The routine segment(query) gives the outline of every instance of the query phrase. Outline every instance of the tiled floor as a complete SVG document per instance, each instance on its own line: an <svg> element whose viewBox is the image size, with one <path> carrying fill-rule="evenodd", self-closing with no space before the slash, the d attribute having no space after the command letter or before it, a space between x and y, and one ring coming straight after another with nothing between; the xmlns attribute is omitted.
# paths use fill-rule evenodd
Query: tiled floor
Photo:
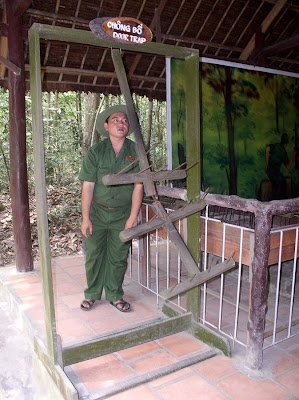
<svg viewBox="0 0 299 400"><path fill-rule="evenodd" d="M149 400L153 399L166 400L184 399L219 400L290 400L299 399L299 337L296 336L264 351L264 366L262 371L254 373L245 369L245 350L237 350L230 359L221 354L211 358L163 376L156 376L152 380L109 397L114 400L135 399ZM126 279L124 284L125 298L132 304L132 313L121 313L103 300L97 302L90 312L81 311L79 307L85 285L84 262L82 256L72 256L53 259L53 280L57 329L65 345L94 338L108 332L121 330L163 317L160 306L156 304L156 298L149 294L144 293L138 285ZM102 397L113 391L150 374L161 371L178 362L183 362L191 357L200 355L209 350L209 346L194 338L188 332L183 332L131 348L83 362L66 368L66 372L82 398L91 399ZM23 311L28 317L41 338L45 340L43 301L39 267L37 264L33 272L19 275L12 266L9 274L5 275L7 288L20 303Z"/></svg>

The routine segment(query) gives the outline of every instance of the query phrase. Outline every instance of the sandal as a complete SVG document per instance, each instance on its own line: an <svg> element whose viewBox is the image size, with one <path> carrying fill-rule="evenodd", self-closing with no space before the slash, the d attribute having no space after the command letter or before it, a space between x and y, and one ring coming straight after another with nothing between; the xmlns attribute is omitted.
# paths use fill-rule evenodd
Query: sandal
<svg viewBox="0 0 299 400"><path fill-rule="evenodd" d="M121 300L114 302L110 301L110 304L116 308L118 310L122 312L127 312L131 311L131 309L130 304L122 299Z"/></svg>
<svg viewBox="0 0 299 400"><path fill-rule="evenodd" d="M91 309L93 306L95 302L95 300L88 299L84 299L81 303L80 307L82 311L83 310L86 311L92 310Z"/></svg>

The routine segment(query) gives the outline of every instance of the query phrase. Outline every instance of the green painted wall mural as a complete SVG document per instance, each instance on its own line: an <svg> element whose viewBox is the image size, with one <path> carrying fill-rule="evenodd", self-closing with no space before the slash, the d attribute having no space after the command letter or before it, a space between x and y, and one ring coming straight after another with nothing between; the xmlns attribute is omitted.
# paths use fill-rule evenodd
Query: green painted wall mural
<svg viewBox="0 0 299 400"><path fill-rule="evenodd" d="M177 167L181 164L186 161L185 157L186 151L186 137L185 133L186 127L185 102L185 85L184 78L180 72L183 67L184 60L172 59L171 62L171 111L172 145L173 146L172 157L173 168Z"/></svg>
<svg viewBox="0 0 299 400"><path fill-rule="evenodd" d="M201 130L203 147L202 162L202 182L205 189L209 187L210 193L233 194L246 198L260 198L261 182L269 180L265 170L266 162L266 147L270 144L280 142L283 133L287 133L289 141L285 148L290 158L296 143L295 130L297 126L297 147L299 142L299 80L291 77L262 73L235 68L206 64L202 64L202 125ZM280 172L288 178L288 196L299 197L299 180L298 159L297 155L297 162L293 162L289 171L283 165ZM181 108L184 88L172 78L173 95L172 100L172 118L178 120L178 112ZM183 135L178 128L173 135L173 166L178 165L178 145L182 143L184 147Z"/></svg>

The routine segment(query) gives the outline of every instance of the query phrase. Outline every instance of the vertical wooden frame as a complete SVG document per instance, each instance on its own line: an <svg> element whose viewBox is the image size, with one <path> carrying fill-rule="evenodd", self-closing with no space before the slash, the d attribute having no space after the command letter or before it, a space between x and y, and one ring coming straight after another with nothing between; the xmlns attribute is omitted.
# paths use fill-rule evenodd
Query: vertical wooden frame
<svg viewBox="0 0 299 400"><path fill-rule="evenodd" d="M37 24L33 24L29 31L30 63L30 76L32 103L34 166L36 193L39 243L42 272L48 354L55 364L61 360L64 352L59 347L56 331L54 302L48 224L47 209L43 130L41 73L40 56L40 39L55 40L94 46L136 51L136 46L129 44L122 44L100 39L90 32ZM165 56L185 60L181 73L186 77L186 98L187 140L192 140L187 149L187 158L189 163L199 159L199 90L198 86L199 78L199 59L197 50L153 43L149 43L146 45L137 47L139 52ZM191 220L191 225L188 230L192 229L192 235L189 235L192 255L198 261L200 221L199 217ZM190 170L189 180L191 187L189 196L195 199L200 189L200 169L199 164ZM189 307L194 314L194 318L198 320L199 311L198 294L194 298L194 293L199 293L198 289L193 289L188 298ZM112 51L118 65L118 52ZM194 240L194 232L198 232L198 236ZM86 359L83 354L81 359ZM80 348L74 351L80 352Z"/></svg>
<svg viewBox="0 0 299 400"><path fill-rule="evenodd" d="M45 321L48 353L55 365L58 361L57 340L52 277L52 275L47 211L46 184L44 154L43 119L42 112L41 66L40 61L40 39L38 26L33 26L29 32L30 75L30 86L32 105L32 121L33 143L35 188L38 234L42 279L45 316Z"/></svg>
<svg viewBox="0 0 299 400"><path fill-rule="evenodd" d="M187 147L186 151L187 157L187 166L197 162L188 172L187 181L188 200L198 200L200 195L201 183L201 151L200 128L200 101L199 78L199 55L193 55L186 58L184 63L185 67L183 71L185 78L186 98L186 141ZM197 263L199 263L200 259L200 212L187 217L187 244L190 252ZM191 312L196 322L199 322L200 298L200 287L197 287L187 292L187 310Z"/></svg>

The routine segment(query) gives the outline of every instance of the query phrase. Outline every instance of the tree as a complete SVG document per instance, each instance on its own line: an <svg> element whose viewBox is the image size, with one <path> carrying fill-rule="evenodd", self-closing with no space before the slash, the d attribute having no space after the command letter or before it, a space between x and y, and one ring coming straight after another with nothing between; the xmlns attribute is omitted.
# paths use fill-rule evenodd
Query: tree
<svg viewBox="0 0 299 400"><path fill-rule="evenodd" d="M236 74L235 69L228 67L222 67L213 65L205 64L203 71L203 76L206 80L209 86L213 88L215 92L222 95L224 100L224 108L227 130L228 156L229 161L228 172L229 195L233 195L237 194L237 166L235 152L235 123L236 119L247 115L247 107L245 101L249 98L259 99L259 94L255 86L247 80L243 79L238 79L232 75ZM242 97L243 101L237 100ZM241 70L238 71L242 74Z"/></svg>
<svg viewBox="0 0 299 400"><path fill-rule="evenodd" d="M123 96L117 96L91 93L85 94L71 92L59 93L43 93L42 97L44 133L46 180L48 185L54 188L65 187L71 184L78 184L77 177L81 166L82 156L90 146L101 139L94 128L95 124L96 114L105 108L120 103L124 104ZM133 99L137 110L141 126L141 131L145 138L148 134L148 146L158 145L150 152L152 158L155 162L155 169L166 164L166 103L134 95ZM10 161L8 135L8 92L1 88L0 93L0 188L1 194L9 192L9 167ZM34 189L31 115L31 102L30 93L26 97L27 151L28 173L29 188Z"/></svg>
<svg viewBox="0 0 299 400"><path fill-rule="evenodd" d="M268 74L262 74L265 85L269 90L272 95L275 112L275 123L276 131L279 135L281 132L279 115L283 106L283 98L282 94L284 93L285 89L285 81L284 77L276 75Z"/></svg>
<svg viewBox="0 0 299 400"><path fill-rule="evenodd" d="M153 111L153 101L149 100L148 101L148 112L147 125L144 137L145 137L144 141L145 151L147 151L150 149L150 145L152 130Z"/></svg>
<svg viewBox="0 0 299 400"><path fill-rule="evenodd" d="M95 124L96 116L97 112L100 112L103 104L102 101L100 105L100 95L96 93L89 93L85 95L85 123L83 136L81 150L82 158L85 155L89 147L94 144L98 141L98 137L95 131Z"/></svg>
<svg viewBox="0 0 299 400"><path fill-rule="evenodd" d="M1 88L0 91L0 118L1 122L0 127L0 153L2 156L0 160L2 160L0 171L1 171L0 176L0 192L8 192L9 190L10 173L9 158L9 142L8 138L9 126L9 122L8 99L8 92Z"/></svg>

